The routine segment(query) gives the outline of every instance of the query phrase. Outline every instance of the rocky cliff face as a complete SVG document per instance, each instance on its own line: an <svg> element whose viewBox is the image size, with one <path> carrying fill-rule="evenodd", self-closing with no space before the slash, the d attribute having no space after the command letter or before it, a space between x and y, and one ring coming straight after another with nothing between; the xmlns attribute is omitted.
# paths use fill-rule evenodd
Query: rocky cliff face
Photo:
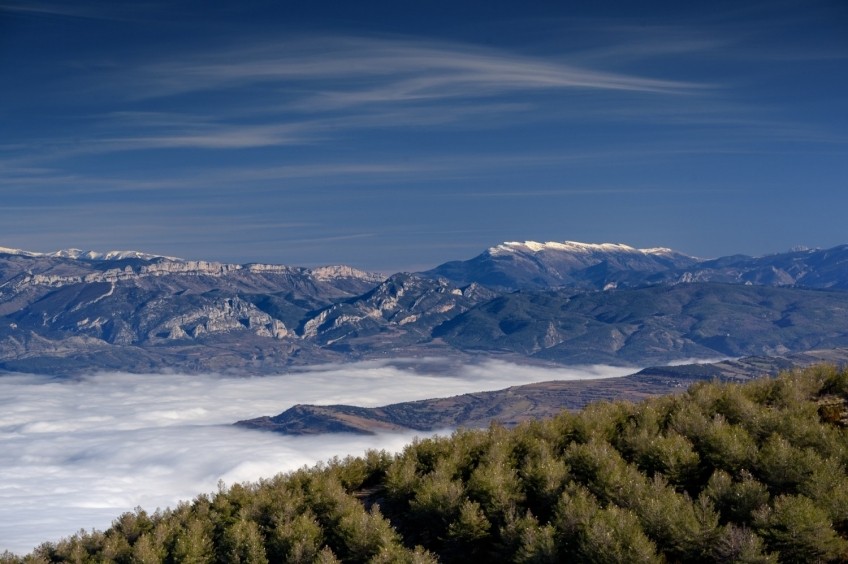
<svg viewBox="0 0 848 564"><path fill-rule="evenodd" d="M375 338L385 341L392 340L395 345L413 344L429 338L433 328L497 294L474 285L459 288L443 280L432 280L409 274L396 274L358 298L340 301L322 310L305 320L298 332L302 337L323 345L351 350L371 347Z"/></svg>

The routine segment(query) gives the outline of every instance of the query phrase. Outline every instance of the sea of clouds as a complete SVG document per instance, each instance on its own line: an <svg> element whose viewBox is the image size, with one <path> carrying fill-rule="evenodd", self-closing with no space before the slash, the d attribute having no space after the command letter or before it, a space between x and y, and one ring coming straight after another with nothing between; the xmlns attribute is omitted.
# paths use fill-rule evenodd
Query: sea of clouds
<svg viewBox="0 0 848 564"><path fill-rule="evenodd" d="M277 376L245 377L206 375L102 373L75 379L60 379L36 375L12 374L0 377L0 549L24 554L43 541L56 541L81 529L105 529L122 513L140 506L151 512L215 490L220 479L229 484L266 477L338 456L358 455L369 449L402 450L415 433L385 433L373 436L334 434L297 438L231 426L237 420L277 414L297 403L373 406L494 389L541 381L617 377L632 373L633 369L605 367L559 368L517 365L495 361L459 366L433 359L422 362L384 361L312 367Z"/></svg>

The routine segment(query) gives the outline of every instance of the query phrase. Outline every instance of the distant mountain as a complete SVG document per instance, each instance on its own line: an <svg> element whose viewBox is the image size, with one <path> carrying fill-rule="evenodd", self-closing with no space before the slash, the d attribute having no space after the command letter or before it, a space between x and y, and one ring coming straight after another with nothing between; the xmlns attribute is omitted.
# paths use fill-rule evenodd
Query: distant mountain
<svg viewBox="0 0 848 564"><path fill-rule="evenodd" d="M508 355L516 359L531 357L562 363L656 364L689 358L780 354L848 345L848 247L787 253L756 258L739 256L703 261L666 249L635 249L624 245L526 242L501 244L468 261L448 264L424 273L400 273L388 277L343 266L314 268L185 260L132 251L102 253L72 250L44 254L0 247L0 369L70 375L93 370L274 372L291 365L399 356Z"/></svg>
<svg viewBox="0 0 848 564"><path fill-rule="evenodd" d="M61 373L95 369L120 369L134 371L174 369L195 370L248 370L279 369L301 354L317 360L331 359L301 339L288 339L308 312L321 309L341 299L362 295L384 279L383 275L363 272L343 265L313 269L265 264L233 264L184 260L132 252L98 254L61 252L48 254L2 249L0 253L0 366L10 370L28 370Z"/></svg>
<svg viewBox="0 0 848 564"><path fill-rule="evenodd" d="M101 260L117 260L134 258L144 260L149 260L161 258L173 261L180 261L180 258L152 254L136 251L110 251L103 253L95 251L86 251L74 248L64 249L49 253L42 253L4 247L0 247L0 254L25 256L30 257L44 257L65 258L96 261Z"/></svg>
<svg viewBox="0 0 848 564"><path fill-rule="evenodd" d="M313 313L300 324L298 334L323 346L349 351L360 348L364 352L375 347L375 338L391 347L413 344L429 339L433 328L467 311L473 306L496 297L497 293L473 283L461 289L443 280L433 280L406 273L393 275L373 289L358 297L341 300L323 309Z"/></svg>
<svg viewBox="0 0 848 564"><path fill-rule="evenodd" d="M697 264L698 259L665 248L639 249L619 244L589 244L566 241L562 243L555 242L541 243L528 241L523 243L509 242L490 248L483 253L469 260L449 262L421 274L431 277L443 277L460 286L474 282L493 288L505 290L563 287L590 289L599 289L620 284L643 285L657 279L654 275L674 271Z"/></svg>
<svg viewBox="0 0 848 564"><path fill-rule="evenodd" d="M709 260L699 262L684 269L671 272L662 277L662 281L691 282L718 282L778 286L790 286L827 289L848 289L848 245L842 245L829 249L816 249L793 251L753 258L743 255L737 255Z"/></svg>
<svg viewBox="0 0 848 564"><path fill-rule="evenodd" d="M611 291L575 293L567 290L555 290L506 294L475 307L434 329L433 336L463 350L495 350L517 353L570 364L604 363L609 364L659 364L678 359L774 355L820 348L848 347L848 292L711 283L692 283Z"/></svg>
<svg viewBox="0 0 848 564"><path fill-rule="evenodd" d="M505 243L491 248L470 260L449 262L421 274L430 277L442 277L458 285L474 282L499 290L514 290L564 288L593 290L691 282L711 282L816 288L848 289L848 244L825 250L819 249L792 251L759 257L739 255L706 260L698 259L666 248L638 249L618 244L590 244L570 242L558 243L540 243L529 241L522 243Z"/></svg>

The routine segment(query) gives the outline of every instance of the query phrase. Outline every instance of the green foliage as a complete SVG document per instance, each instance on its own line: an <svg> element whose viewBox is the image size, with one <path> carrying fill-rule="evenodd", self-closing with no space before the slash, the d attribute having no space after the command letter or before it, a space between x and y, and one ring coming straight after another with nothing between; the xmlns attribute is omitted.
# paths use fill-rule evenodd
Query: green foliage
<svg viewBox="0 0 848 564"><path fill-rule="evenodd" d="M448 538L453 545L480 545L482 541L489 537L489 532L492 526L486 516L480 508L480 504L475 501L466 500L459 509L459 514L456 518L448 527Z"/></svg>
<svg viewBox="0 0 848 564"><path fill-rule="evenodd" d="M845 539L839 537L832 527L826 512L814 504L810 499L803 496L779 496L774 501L773 507L766 507L758 511L755 516L755 525L771 550L778 552L782 562L791 562L832 561L846 556L848 544Z"/></svg>
<svg viewBox="0 0 848 564"><path fill-rule="evenodd" d="M751 523L753 512L764 506L769 500L768 488L749 473L745 472L740 473L738 480L734 480L730 475L722 470L715 470L703 492L710 498L720 513L723 521L747 524Z"/></svg>
<svg viewBox="0 0 848 564"><path fill-rule="evenodd" d="M383 518L375 505L370 512L354 509L346 510L339 520L337 525L340 537L343 542L339 552L347 561L366 562L384 550L389 548L398 543L397 534L387 520Z"/></svg>
<svg viewBox="0 0 848 564"><path fill-rule="evenodd" d="M819 462L805 481L799 485L799 492L814 501L816 505L825 511L833 522L835 528L843 533L848 532L848 475L843 464L832 458L828 458Z"/></svg>
<svg viewBox="0 0 848 564"><path fill-rule="evenodd" d="M305 564L316 559L323 545L323 534L322 529L310 511L276 523L273 530L269 532L267 542L269 559L273 561L283 561L295 564Z"/></svg>
<svg viewBox="0 0 848 564"><path fill-rule="evenodd" d="M634 406L626 402L601 402L588 405L572 424L572 432L573 440L582 443L588 442L593 439L611 442L620 435L630 416Z"/></svg>
<svg viewBox="0 0 848 564"><path fill-rule="evenodd" d="M28 556L0 555L1 564L68 562L195 563L339 562L418 563L479 561L550 562L807 562L848 560L848 414L848 372L827 366L737 385L702 382L683 394L637 403L598 403L579 413L568 413L508 430L496 425L484 430L460 430L450 436L416 440L397 455L373 450L358 458L348 457L249 484L240 484L151 515L140 509L119 516L106 532L83 531L57 543L44 543Z"/></svg>
<svg viewBox="0 0 848 564"><path fill-rule="evenodd" d="M578 553L582 561L596 563L618 563L622 562L643 563L662 562L661 558L656 554L655 545L644 533L635 515L630 511L611 505L594 513L588 522L583 526Z"/></svg>
<svg viewBox="0 0 848 564"><path fill-rule="evenodd" d="M214 551L211 522L198 515L189 515L182 528L176 534L172 542L170 550L175 561L196 564L200 564L214 561Z"/></svg>
<svg viewBox="0 0 848 564"><path fill-rule="evenodd" d="M659 562L654 543L646 536L637 517L632 512L611 504L603 509L595 497L584 488L579 486L570 488L563 495L557 507L554 523L560 538L560 557L589 562Z"/></svg>
<svg viewBox="0 0 848 564"><path fill-rule="evenodd" d="M257 522L241 518L226 529L222 543L221 548L225 561L235 564L267 564L268 560L261 533Z"/></svg>
<svg viewBox="0 0 848 564"><path fill-rule="evenodd" d="M774 493L794 493L800 484L804 483L822 463L821 458L811 449L800 449L791 445L788 440L776 434L772 434L765 442L760 450L757 466L758 472L764 482L770 484Z"/></svg>
<svg viewBox="0 0 848 564"><path fill-rule="evenodd" d="M711 552L711 557L718 562L733 562L741 564L773 564L777 562L777 556L773 553L765 552L763 540L751 530L745 527L739 527L731 524L724 528L717 540Z"/></svg>
<svg viewBox="0 0 848 564"><path fill-rule="evenodd" d="M518 469L518 475L520 482L523 486L526 505L534 514L543 519L549 519L552 511L566 483L569 473L569 469L564 459L555 453L551 442L534 437Z"/></svg>
<svg viewBox="0 0 848 564"><path fill-rule="evenodd" d="M386 473L385 485L389 496L398 502L402 502L412 497L418 489L421 479L417 472L417 461L413 454L407 448L389 468Z"/></svg>
<svg viewBox="0 0 848 564"><path fill-rule="evenodd" d="M464 487L461 481L454 479L454 475L449 463L440 464L431 472L420 479L410 506L412 512L422 525L431 529L440 529L453 519L459 511L464 498Z"/></svg>
<svg viewBox="0 0 848 564"><path fill-rule="evenodd" d="M758 450L756 443L749 433L740 425L734 425L726 421L722 415L716 415L710 422L699 442L701 454L708 462L712 466L723 469L733 474L752 468L757 461Z"/></svg>
<svg viewBox="0 0 848 564"><path fill-rule="evenodd" d="M132 548L132 555L130 561L139 564L158 564L164 561L166 554L164 544L158 541L153 534L147 533L138 537Z"/></svg>
<svg viewBox="0 0 848 564"><path fill-rule="evenodd" d="M559 562L558 550L556 536L556 530L550 523L543 526L536 524L529 526L522 530L520 538L520 544L515 552L515 561L524 564L553 564Z"/></svg>
<svg viewBox="0 0 848 564"><path fill-rule="evenodd" d="M658 474L665 476L673 485L684 487L692 487L697 483L700 458L691 441L673 429L661 429L656 410L648 406L643 411L640 417L633 420L623 435L621 441L623 451L632 458L641 470L651 476Z"/></svg>
<svg viewBox="0 0 848 564"><path fill-rule="evenodd" d="M509 452L508 445L503 441L493 441L479 465L472 473L468 481L468 489L470 497L480 503L486 509L486 514L494 518L496 522L500 523L504 522L506 513L518 506L524 498L517 468L509 459Z"/></svg>

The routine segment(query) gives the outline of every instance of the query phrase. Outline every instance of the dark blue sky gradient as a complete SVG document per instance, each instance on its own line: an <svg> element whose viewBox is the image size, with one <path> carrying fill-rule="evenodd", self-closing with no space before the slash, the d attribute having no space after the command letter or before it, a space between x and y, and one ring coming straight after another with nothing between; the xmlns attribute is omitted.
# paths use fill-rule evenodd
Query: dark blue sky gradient
<svg viewBox="0 0 848 564"><path fill-rule="evenodd" d="M0 246L46 251L69 247L98 250L133 249L197 259L313 265L342 263L384 272L427 268L450 259L467 258L503 240L619 242L641 247L665 246L703 257L736 253L765 254L798 245L825 247L848 242L844 219L848 206L848 6L843 1L686 2L595 2L349 1L304 3L252 0L241 2L156 2L0 0Z"/></svg>

